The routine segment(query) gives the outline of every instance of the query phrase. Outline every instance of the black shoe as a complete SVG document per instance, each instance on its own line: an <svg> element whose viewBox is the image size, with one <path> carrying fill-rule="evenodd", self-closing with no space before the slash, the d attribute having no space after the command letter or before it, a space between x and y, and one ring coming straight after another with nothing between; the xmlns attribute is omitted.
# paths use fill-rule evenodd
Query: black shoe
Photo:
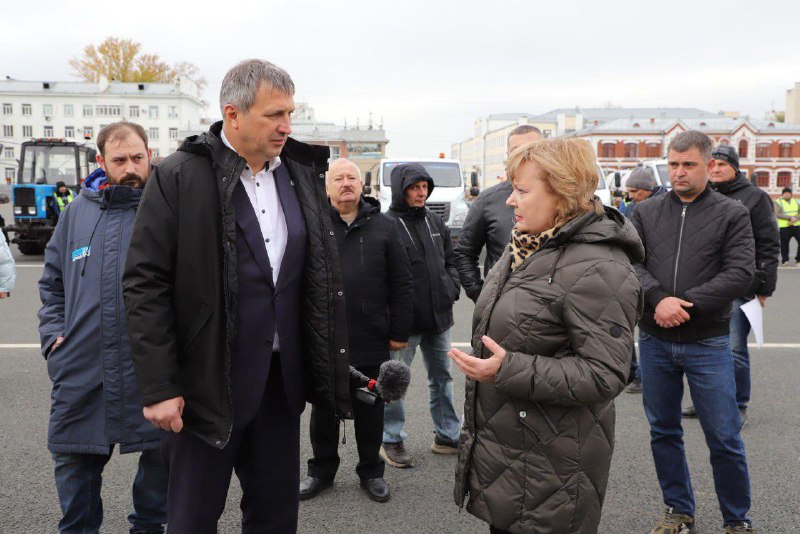
<svg viewBox="0 0 800 534"><path fill-rule="evenodd" d="M309 476L300 482L299 489L299 500L305 500L313 498L323 490L332 486L334 481L331 479L322 479Z"/></svg>
<svg viewBox="0 0 800 534"><path fill-rule="evenodd" d="M747 422L747 418L748 418L746 410L740 410L742 409L739 410L740 418L741 422L740 431L743 430Z"/></svg>
<svg viewBox="0 0 800 534"><path fill-rule="evenodd" d="M390 498L390 492L389 487L383 478L375 478L371 479L361 479L360 485L366 492L371 499L377 502L383 503L388 501Z"/></svg>
<svg viewBox="0 0 800 534"><path fill-rule="evenodd" d="M631 394L637 394L642 393L642 383L641 378L636 378L625 388L625 392Z"/></svg>
<svg viewBox="0 0 800 534"><path fill-rule="evenodd" d="M685 418L694 419L698 418L697 412L694 406L690 405L688 406L682 410L682 417Z"/></svg>

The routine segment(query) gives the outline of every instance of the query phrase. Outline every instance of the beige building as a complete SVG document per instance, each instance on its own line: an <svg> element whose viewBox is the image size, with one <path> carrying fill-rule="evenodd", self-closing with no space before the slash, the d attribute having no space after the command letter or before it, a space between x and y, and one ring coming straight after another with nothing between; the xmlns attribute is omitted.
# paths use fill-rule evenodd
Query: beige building
<svg viewBox="0 0 800 534"><path fill-rule="evenodd" d="M792 89L787 89L786 100L785 122L788 124L800 124L800 82L797 82Z"/></svg>

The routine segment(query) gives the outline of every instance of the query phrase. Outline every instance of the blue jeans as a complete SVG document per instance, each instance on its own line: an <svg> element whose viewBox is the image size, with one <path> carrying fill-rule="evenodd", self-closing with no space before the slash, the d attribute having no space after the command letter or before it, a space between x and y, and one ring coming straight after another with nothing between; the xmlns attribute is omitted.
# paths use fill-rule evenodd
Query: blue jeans
<svg viewBox="0 0 800 534"><path fill-rule="evenodd" d="M716 493L725 525L750 521L747 515L751 505L751 495L748 468L744 445L739 432L741 422L736 403L732 355L729 336L714 337L695 342L677 343L663 341L644 332L639 333L639 351L643 388L644 409L651 428L651 448L665 504L676 512L694 516L695 506L688 465L686 460L681 422L681 402L683 394L683 374L687 379L692 399L709 448Z"/></svg>
<svg viewBox="0 0 800 534"><path fill-rule="evenodd" d="M52 453L55 464L55 481L63 517L59 523L59 532L63 534L72 533L79 534L98 533L103 519L103 505L101 497L102 471L112 455L67 453ZM167 475L159 449L143 451L139 459L138 468L133 485L133 501L134 511L127 517L132 526L130 530L131 534L148 533L164 533L163 525L167 523Z"/></svg>
<svg viewBox="0 0 800 534"><path fill-rule="evenodd" d="M748 301L742 299L736 299L733 303L730 325L730 338L734 369L736 389L736 401L740 411L746 411L749 403L751 391L751 383L749 353L747 343L748 336L751 330L751 326L745 314L739 308Z"/></svg>
<svg viewBox="0 0 800 534"><path fill-rule="evenodd" d="M414 358L417 346L421 347L425 367L428 375L429 401L430 411L437 436L454 442L458 441L460 430L459 420L456 414L453 402L453 393L451 369L452 363L447 353L451 347L451 328L440 334L432 334L412 335L409 339L407 348L389 353L392 359L401 361L410 366ZM404 404L402 400L391 402L385 406L384 412L383 443L395 443L404 441L409 436L403 429L405 422Z"/></svg>

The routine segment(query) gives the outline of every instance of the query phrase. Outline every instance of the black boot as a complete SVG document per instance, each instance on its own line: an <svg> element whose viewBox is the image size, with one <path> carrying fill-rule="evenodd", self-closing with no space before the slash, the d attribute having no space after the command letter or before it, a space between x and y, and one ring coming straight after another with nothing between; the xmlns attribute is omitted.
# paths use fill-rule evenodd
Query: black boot
<svg viewBox="0 0 800 534"><path fill-rule="evenodd" d="M383 503L388 501L390 497L390 492L389 487L383 478L375 478L373 479L362 479L360 482L361 487L363 488L371 499L377 502Z"/></svg>
<svg viewBox="0 0 800 534"><path fill-rule="evenodd" d="M309 476L300 482L299 489L299 500L305 500L310 499L316 496L323 490L332 486L334 481L330 479L322 479Z"/></svg>

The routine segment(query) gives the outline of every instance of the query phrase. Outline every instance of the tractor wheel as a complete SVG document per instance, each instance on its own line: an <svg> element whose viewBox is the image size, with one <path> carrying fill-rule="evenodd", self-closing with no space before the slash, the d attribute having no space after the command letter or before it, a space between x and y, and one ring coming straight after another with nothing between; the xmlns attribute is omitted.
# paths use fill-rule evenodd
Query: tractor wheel
<svg viewBox="0 0 800 534"><path fill-rule="evenodd" d="M18 244L18 248L23 255L42 255L44 252L44 246L37 242L25 242Z"/></svg>

